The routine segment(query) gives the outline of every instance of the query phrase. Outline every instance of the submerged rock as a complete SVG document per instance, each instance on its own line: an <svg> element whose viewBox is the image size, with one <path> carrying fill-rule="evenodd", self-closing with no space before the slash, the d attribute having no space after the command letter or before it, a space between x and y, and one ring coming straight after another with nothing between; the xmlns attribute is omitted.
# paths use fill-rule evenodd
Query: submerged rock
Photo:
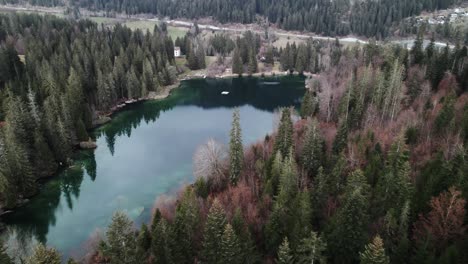
<svg viewBox="0 0 468 264"><path fill-rule="evenodd" d="M132 217L130 218L135 219L139 217L143 213L145 208L143 207L145 206L139 206L141 207L137 207L130 210L128 212L129 217Z"/></svg>

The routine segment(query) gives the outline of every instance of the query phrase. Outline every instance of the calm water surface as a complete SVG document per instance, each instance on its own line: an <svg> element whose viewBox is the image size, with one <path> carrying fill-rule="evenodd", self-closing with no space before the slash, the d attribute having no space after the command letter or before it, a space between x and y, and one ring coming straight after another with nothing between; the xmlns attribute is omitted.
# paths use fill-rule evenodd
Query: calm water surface
<svg viewBox="0 0 468 264"><path fill-rule="evenodd" d="M114 116L113 121L94 132L98 146L96 150L79 152L73 167L64 171L44 185L40 194L32 199L28 205L3 218L9 228L4 236L12 249L28 250L31 244L40 241L57 248L66 256L75 256L81 254L89 237L109 224L112 214L117 210L123 210L138 224L149 221L153 204L159 195L172 193L183 185L193 182L192 169L192 157L196 148L211 138L223 143L228 144L233 107L239 107L240 111L244 145L257 141L272 131L274 110L283 106L297 106L304 93L304 79L299 77L264 78L241 78L218 80L209 79L185 81L165 100L144 102L132 106ZM221 91L230 91L229 95L221 95Z"/></svg>

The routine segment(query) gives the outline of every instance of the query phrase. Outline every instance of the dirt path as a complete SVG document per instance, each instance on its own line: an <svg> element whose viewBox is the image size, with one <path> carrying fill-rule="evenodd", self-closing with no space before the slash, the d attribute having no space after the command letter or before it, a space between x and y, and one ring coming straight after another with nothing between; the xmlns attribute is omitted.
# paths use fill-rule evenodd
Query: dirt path
<svg viewBox="0 0 468 264"><path fill-rule="evenodd" d="M9 12L27 12L44 13L54 15L64 15L65 9L64 7L45 7L25 5L24 6L16 5L0 5L0 11ZM244 32L249 30L262 35L264 32L253 24L246 24L248 25L238 24L224 25L220 26L209 24L198 24L199 28L216 31ZM191 27L195 24L190 21L152 18L146 17L142 17L148 15L143 15L129 16L121 14L116 17L116 19L122 19L124 23L127 20L150 21L154 22L159 21L168 23L170 25L177 27ZM286 31L278 29L271 29L274 34L285 37L292 37L306 39L313 37L313 38L323 40L334 40L334 37L319 36L311 33L302 33ZM354 37L342 37L338 39L342 42L353 43L358 42L365 45L368 42ZM81 12L83 18L98 17L97 13L82 9Z"/></svg>
<svg viewBox="0 0 468 264"><path fill-rule="evenodd" d="M0 11L7 12L29 12L44 13L54 15L64 15L65 9L64 7L46 7L26 5L0 5ZM143 14L130 16L123 14L118 14L115 19L122 20L122 23L129 21L162 21L176 27L185 27L185 28L193 26L194 22L183 20L159 19L153 15ZM198 24L199 28L216 31L244 32L249 30L263 35L264 31L254 24L227 24L223 25L203 24ZM322 36L311 33L306 33L270 28L271 32L279 36L304 39L312 38L320 40L328 40L333 41L335 37ZM343 43L353 43L368 44L367 40L353 36L337 37ZM103 12L94 12L84 9L80 9L83 18L102 17ZM390 41L393 43L403 45L410 48L415 39L408 38L410 39L400 39ZM446 43L436 42L436 45L440 47L444 47ZM453 44L449 46L453 49Z"/></svg>

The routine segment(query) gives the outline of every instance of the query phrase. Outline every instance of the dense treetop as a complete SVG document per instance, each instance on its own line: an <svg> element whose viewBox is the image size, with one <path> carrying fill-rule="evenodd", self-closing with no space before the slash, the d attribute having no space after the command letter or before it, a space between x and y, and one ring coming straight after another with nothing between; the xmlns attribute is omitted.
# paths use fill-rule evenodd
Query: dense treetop
<svg viewBox="0 0 468 264"><path fill-rule="evenodd" d="M444 9L454 4L461 2L461 0L384 0L380 1L366 0L353 1L349 0L338 0L334 1L326 0L279 0L275 1L263 0L136 0L129 1L124 0L78 0L71 3L93 10L105 10L109 15L116 12L129 14L148 13L175 18L183 18L194 19L208 17L212 17L221 22L229 22L252 23L256 21L258 15L268 19L268 21L288 30L304 30L327 35L344 35L352 33L369 37L383 38L392 34L391 28L404 18L419 14L423 11L431 11L439 9ZM1 0L0 2L18 3L27 2L37 5L55 6L64 4L64 0Z"/></svg>

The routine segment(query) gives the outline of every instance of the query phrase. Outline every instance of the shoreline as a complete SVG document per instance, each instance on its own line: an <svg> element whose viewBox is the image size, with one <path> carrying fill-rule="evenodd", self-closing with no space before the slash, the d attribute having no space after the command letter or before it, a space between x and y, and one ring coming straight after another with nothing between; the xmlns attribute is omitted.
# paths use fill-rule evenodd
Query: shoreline
<svg viewBox="0 0 468 264"><path fill-rule="evenodd" d="M95 121L104 120L104 122L94 123L92 129L89 130L90 132L112 121L112 115L116 114L121 111L125 111L126 108L134 103L152 100L158 101L159 100L163 100L167 98L171 95L172 91L180 87L182 81L198 79L221 79L249 77L259 78L266 77L273 77L275 76L282 77L290 75L301 75L296 72L291 73L284 71L269 71L267 72L255 73L250 75L246 74L238 75L240 74L225 73L213 76L201 75L187 75L182 78L177 79L175 83L164 87L160 93L151 92L145 97L123 101L119 105L119 102L108 111L100 114L98 119ZM11 208L0 207L0 234L2 234L5 229L3 228L1 219L4 215L12 213L17 209L26 205L41 192L40 187L36 193L28 197L23 197L17 205ZM42 185L46 182L58 176L58 173L62 170L70 168L75 165L71 164L66 166L58 166L56 171L46 176L38 178L36 181ZM93 149L85 149L80 147L80 142L77 143L75 151L91 150ZM313 76L313 74L304 71L303 75L307 77Z"/></svg>

